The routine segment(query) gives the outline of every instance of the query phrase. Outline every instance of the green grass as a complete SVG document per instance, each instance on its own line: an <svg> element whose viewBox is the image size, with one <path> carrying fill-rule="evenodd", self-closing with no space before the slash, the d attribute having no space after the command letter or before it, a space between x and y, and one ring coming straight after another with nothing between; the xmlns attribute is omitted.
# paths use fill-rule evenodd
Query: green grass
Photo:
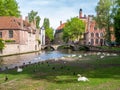
<svg viewBox="0 0 120 90"><path fill-rule="evenodd" d="M104 50L108 50L115 51L120 51L120 47L115 46L117 47L114 47L110 46L112 47L108 46L102 46L98 47Z"/></svg>
<svg viewBox="0 0 120 90"><path fill-rule="evenodd" d="M120 90L120 56L114 57L106 57L102 59L99 59L98 56L90 56L85 58L88 58L84 60L68 61L67 60L65 64L64 61L55 61L57 62L48 61L48 63L44 62L42 65L42 63L31 65L28 66L23 68L23 72L20 73L16 72L16 69L12 70L8 70L1 73L0 74L0 90ZM78 82L77 79L78 78L77 75L79 72L82 76L86 76L89 80L89 82ZM7 74L8 78L8 81L4 81L4 79ZM54 67L55 67L55 69L51 69ZM49 62L49 67L48 65ZM35 73L34 71L35 69ZM75 72L75 76L74 74Z"/></svg>

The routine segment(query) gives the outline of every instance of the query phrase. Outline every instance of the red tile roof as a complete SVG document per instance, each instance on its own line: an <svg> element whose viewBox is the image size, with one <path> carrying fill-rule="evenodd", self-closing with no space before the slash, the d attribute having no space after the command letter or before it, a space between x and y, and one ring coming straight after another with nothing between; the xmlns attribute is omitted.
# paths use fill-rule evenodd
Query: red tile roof
<svg viewBox="0 0 120 90"><path fill-rule="evenodd" d="M56 30L60 30L64 28L66 23L64 23L60 25Z"/></svg>
<svg viewBox="0 0 120 90"><path fill-rule="evenodd" d="M27 22L25 20L24 22L21 18L17 18L13 16L0 16L0 30L10 29L21 30L28 30L27 27L31 25ZM23 28L22 26L23 24Z"/></svg>

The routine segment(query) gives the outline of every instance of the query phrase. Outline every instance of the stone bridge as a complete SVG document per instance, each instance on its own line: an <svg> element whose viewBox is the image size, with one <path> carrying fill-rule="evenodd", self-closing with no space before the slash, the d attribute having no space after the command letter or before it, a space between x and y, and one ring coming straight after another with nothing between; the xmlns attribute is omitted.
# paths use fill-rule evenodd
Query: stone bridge
<svg viewBox="0 0 120 90"><path fill-rule="evenodd" d="M53 50L57 50L60 46L65 46L71 48L73 50L77 51L81 48L79 47L84 47L91 51L102 51L101 48L94 46L90 46L86 45L88 46L84 45L80 45L68 44L62 44L60 45L43 45L42 44L41 49L44 50L49 47L50 48Z"/></svg>
<svg viewBox="0 0 120 90"><path fill-rule="evenodd" d="M54 50L56 50L61 46L66 46L70 47L74 50L78 50L79 49L78 45L70 44L63 44L59 45L42 45L41 48L43 50L47 48L48 47Z"/></svg>

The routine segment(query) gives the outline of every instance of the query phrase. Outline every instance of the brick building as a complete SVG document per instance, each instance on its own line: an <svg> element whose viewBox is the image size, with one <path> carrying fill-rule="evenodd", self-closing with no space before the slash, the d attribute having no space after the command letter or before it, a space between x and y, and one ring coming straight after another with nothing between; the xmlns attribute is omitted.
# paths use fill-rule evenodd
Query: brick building
<svg viewBox="0 0 120 90"><path fill-rule="evenodd" d="M104 45L104 40L105 30L103 29L99 30L101 29L97 28L96 23L93 19L93 15L89 15L87 16L85 15L83 16L82 8L81 10L80 8L79 13L79 17L78 18L84 21L86 26L85 25L84 39L82 44L89 45L97 46L102 45ZM55 37L55 41L62 41L62 33L64 29L65 23L61 24L60 25L56 30Z"/></svg>
<svg viewBox="0 0 120 90"><path fill-rule="evenodd" d="M9 54L13 54L20 53L29 52L39 50L39 48L38 41L35 39L39 38L40 34L39 36L39 30L36 29L36 27L35 22L29 23L28 24L28 20L26 17L26 20L21 19L23 18L19 18L8 16L1 16L0 19L0 39L1 37L4 41L5 39L5 46L6 46L3 50L1 54L5 55ZM12 48L13 50L11 51L10 49ZM9 43L6 41L10 41Z"/></svg>

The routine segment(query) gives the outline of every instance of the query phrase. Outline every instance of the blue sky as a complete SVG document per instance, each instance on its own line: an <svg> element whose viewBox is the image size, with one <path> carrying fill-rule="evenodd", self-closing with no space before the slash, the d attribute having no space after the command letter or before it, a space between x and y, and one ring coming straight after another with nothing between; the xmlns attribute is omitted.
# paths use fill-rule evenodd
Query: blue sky
<svg viewBox="0 0 120 90"><path fill-rule="evenodd" d="M55 29L60 25L60 21L65 22L72 17L78 16L79 14L79 9L82 8L83 12L83 16L84 14L89 15L95 15L95 8L99 0L15 0L17 1L20 8L21 14L23 17L23 18L28 15L28 13L32 10L37 11L39 16L41 17L41 21L40 24L41 22L40 26L42 26L44 18L47 17L45 18L49 18L51 27L53 27Z"/></svg>

